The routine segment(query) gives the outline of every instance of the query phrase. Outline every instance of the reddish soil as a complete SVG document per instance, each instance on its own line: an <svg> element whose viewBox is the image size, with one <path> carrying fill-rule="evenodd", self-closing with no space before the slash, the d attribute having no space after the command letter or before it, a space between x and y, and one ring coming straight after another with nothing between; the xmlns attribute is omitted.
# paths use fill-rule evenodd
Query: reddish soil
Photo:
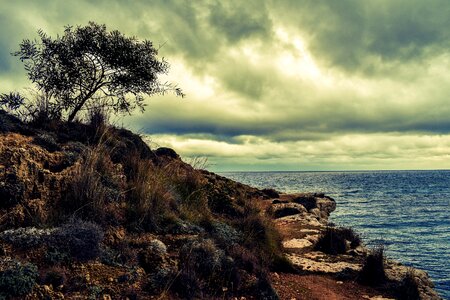
<svg viewBox="0 0 450 300"><path fill-rule="evenodd" d="M348 300L357 300L364 299L363 295L372 297L380 294L370 288L349 281L339 282L329 277L321 275L300 275L279 273L281 274L273 273L271 275L274 288L277 290L280 299L294 300L339 300L343 299Z"/></svg>

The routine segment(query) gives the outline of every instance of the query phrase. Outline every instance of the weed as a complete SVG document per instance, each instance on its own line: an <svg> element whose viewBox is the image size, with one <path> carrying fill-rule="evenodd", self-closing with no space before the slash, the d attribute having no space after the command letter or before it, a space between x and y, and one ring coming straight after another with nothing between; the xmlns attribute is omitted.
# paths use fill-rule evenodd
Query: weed
<svg viewBox="0 0 450 300"><path fill-rule="evenodd" d="M385 272L385 265L384 246L380 245L371 250L371 251L367 256L364 263L362 268L358 276L358 281L364 284L374 286L378 285L386 281L387 278Z"/></svg>
<svg viewBox="0 0 450 300"><path fill-rule="evenodd" d="M338 254L342 254L346 252L346 241L345 239L336 228L327 227L325 231L320 236L318 241L315 246L315 250L321 251L325 253L334 255Z"/></svg>
<svg viewBox="0 0 450 300"><path fill-rule="evenodd" d="M162 221L170 216L175 205L170 186L169 174L164 167L155 167L150 160L143 160L135 166L136 172L129 182L128 203L129 203L128 212L129 218L136 228L141 228L147 231L156 231L160 230Z"/></svg>
<svg viewBox="0 0 450 300"><path fill-rule="evenodd" d="M250 214L238 220L236 224L237 228L242 232L243 238L243 245L255 251L255 255L261 259L263 265L270 265L274 257L281 255L281 237L274 225L271 219L268 218L259 214Z"/></svg>

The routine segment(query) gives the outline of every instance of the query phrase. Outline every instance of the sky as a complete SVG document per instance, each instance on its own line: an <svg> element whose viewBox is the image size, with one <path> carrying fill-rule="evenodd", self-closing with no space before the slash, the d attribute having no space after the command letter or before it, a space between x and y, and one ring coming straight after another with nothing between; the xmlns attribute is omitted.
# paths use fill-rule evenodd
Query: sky
<svg viewBox="0 0 450 300"><path fill-rule="evenodd" d="M38 28L52 36L60 35L66 25L86 25L90 21L105 24L109 30L118 30L125 34L152 41L159 52L171 65L169 74L162 79L177 84L187 96L183 99L174 95L153 96L145 100L148 105L144 113L121 118L118 123L143 135L152 147L165 146L173 148L187 161L200 157L208 159L207 168L214 171L272 171L408 169L450 169L450 2L446 0L336 0L200 1L170 0L135 1L115 0L80 0L74 1L52 0L0 0L0 92L19 91L30 86L20 61L9 54L17 49L21 40L36 38Z"/></svg>

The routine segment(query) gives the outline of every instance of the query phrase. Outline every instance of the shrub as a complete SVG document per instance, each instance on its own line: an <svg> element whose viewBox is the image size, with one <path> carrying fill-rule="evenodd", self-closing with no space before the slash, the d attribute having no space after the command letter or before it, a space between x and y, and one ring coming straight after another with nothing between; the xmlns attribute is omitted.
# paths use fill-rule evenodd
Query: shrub
<svg viewBox="0 0 450 300"><path fill-rule="evenodd" d="M334 227L327 227L324 232L320 235L319 239L315 246L315 250L321 251L328 254L334 255L346 253L347 247L347 241L350 241L350 248L355 248L361 244L361 240L358 234L355 233L353 229L349 228L342 227L338 228Z"/></svg>
<svg viewBox="0 0 450 300"><path fill-rule="evenodd" d="M142 267L147 273L151 273L161 268L163 264L167 262L167 250L165 245L161 241L157 240L152 240L149 246L145 249L140 252L138 256L139 263Z"/></svg>
<svg viewBox="0 0 450 300"><path fill-rule="evenodd" d="M414 270L413 268L409 268L407 272L400 285L399 289L398 298L401 300L419 300L421 299L419 289L419 284L415 276L414 275Z"/></svg>
<svg viewBox="0 0 450 300"><path fill-rule="evenodd" d="M38 269L34 264L28 263L24 264L16 263L14 265L4 271L0 272L0 296L7 297L12 297L23 296L30 293L35 284L38 277Z"/></svg>
<svg viewBox="0 0 450 300"><path fill-rule="evenodd" d="M242 233L238 231L233 227L227 224L227 223L215 221L216 222L212 222L210 226L205 226L204 224L204 227L208 227L209 230L210 228L211 233L215 240L216 240L222 245L229 247L242 241Z"/></svg>
<svg viewBox="0 0 450 300"><path fill-rule="evenodd" d="M53 135L48 133L42 133L33 138L33 142L34 144L39 145L50 152L58 151L61 150L61 149Z"/></svg>
<svg viewBox="0 0 450 300"><path fill-rule="evenodd" d="M175 162L169 165L169 171L172 175L172 181L175 188L177 199L177 203L179 207L181 218L188 221L198 224L203 222L207 222L211 218L205 186L206 182L204 178L200 172L189 165L182 165Z"/></svg>
<svg viewBox="0 0 450 300"><path fill-rule="evenodd" d="M71 222L67 223L54 232L52 241L55 248L62 253L66 253L76 260L82 262L97 258L101 252L101 248L100 248L104 233L99 226L94 223L77 220L72 220Z"/></svg>
<svg viewBox="0 0 450 300"><path fill-rule="evenodd" d="M362 243L362 241L360 235L351 228L349 227L339 227L338 230L343 237L348 241L350 242L350 247L353 249L361 245Z"/></svg>
<svg viewBox="0 0 450 300"><path fill-rule="evenodd" d="M225 255L224 251L218 249L211 239L193 241L183 246L180 252L180 274L175 281L172 289L180 294L180 296L190 298L196 296L201 297L205 297L204 292L208 295L217 295L223 293L222 288L237 288L239 284L239 277L233 260Z"/></svg>
<svg viewBox="0 0 450 300"><path fill-rule="evenodd" d="M55 267L48 270L43 274L42 279L42 283L46 285L51 285L55 288L60 286L64 284L67 280L66 275L63 269L56 267Z"/></svg>
<svg viewBox="0 0 450 300"><path fill-rule="evenodd" d="M236 266L250 273L259 273L263 269L260 261L254 252L249 249L238 244L234 244L228 251L229 255L234 259Z"/></svg>
<svg viewBox="0 0 450 300"><path fill-rule="evenodd" d="M387 278L385 272L385 265L384 246L378 246L371 250L371 251L367 256L364 263L362 268L358 276L358 281L364 284L374 286L378 285L386 281Z"/></svg>
<svg viewBox="0 0 450 300"><path fill-rule="evenodd" d="M334 255L338 254L342 254L346 252L346 242L345 238L341 235L337 229L329 227L327 227L325 231L320 235L319 239L315 245L315 250L321 251L328 254Z"/></svg>

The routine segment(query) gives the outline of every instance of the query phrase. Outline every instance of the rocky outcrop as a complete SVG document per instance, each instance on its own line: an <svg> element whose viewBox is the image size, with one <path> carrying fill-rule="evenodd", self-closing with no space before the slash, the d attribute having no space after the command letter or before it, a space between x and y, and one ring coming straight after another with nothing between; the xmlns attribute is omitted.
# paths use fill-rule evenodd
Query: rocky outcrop
<svg viewBox="0 0 450 300"><path fill-rule="evenodd" d="M347 245L345 253L337 255L331 255L316 250L315 246L328 225L328 219L330 215L336 208L335 200L321 193L298 193L296 194L281 194L271 201L268 211L275 219L277 226L284 236L283 245L289 259L302 273L311 274L325 274L333 276L338 280L356 280L366 258L370 250L363 245L350 246L351 241L346 241ZM385 268L387 280L376 289L387 296L368 297L368 299L396 299L398 294L405 290L405 280L408 278L417 285L420 299L433 300L441 299L434 289L433 285L426 272L401 265L400 263L386 259Z"/></svg>

